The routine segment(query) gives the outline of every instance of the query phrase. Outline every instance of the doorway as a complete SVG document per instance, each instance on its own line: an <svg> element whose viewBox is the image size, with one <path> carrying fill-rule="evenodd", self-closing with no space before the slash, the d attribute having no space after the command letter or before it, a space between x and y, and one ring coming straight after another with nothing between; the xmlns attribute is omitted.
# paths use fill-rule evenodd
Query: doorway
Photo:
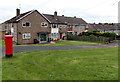
<svg viewBox="0 0 120 82"><path fill-rule="evenodd" d="M60 39L62 39L62 33L60 33Z"/></svg>
<svg viewBox="0 0 120 82"><path fill-rule="evenodd" d="M40 41L44 42L47 41L46 34L41 34L40 37Z"/></svg>

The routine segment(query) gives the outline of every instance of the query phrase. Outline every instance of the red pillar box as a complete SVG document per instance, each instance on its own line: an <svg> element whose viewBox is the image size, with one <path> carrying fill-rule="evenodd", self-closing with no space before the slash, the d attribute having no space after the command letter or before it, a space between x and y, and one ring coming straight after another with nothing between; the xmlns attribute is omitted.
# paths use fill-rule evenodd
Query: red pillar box
<svg viewBox="0 0 120 82"><path fill-rule="evenodd" d="M5 56L8 57L12 57L13 55L13 48L12 41L13 35L5 35Z"/></svg>

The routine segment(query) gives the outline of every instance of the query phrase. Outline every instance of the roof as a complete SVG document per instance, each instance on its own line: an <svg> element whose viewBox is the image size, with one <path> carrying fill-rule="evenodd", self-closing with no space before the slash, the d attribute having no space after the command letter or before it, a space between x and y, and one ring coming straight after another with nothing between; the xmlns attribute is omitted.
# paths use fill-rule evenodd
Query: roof
<svg viewBox="0 0 120 82"><path fill-rule="evenodd" d="M46 14L41 14L41 16L42 16L50 23L64 24L88 24L81 18L69 17L61 16L57 16L55 19L54 15ZM12 18L4 22L5 23L16 23L20 21L22 19L35 11L36 11L40 14L37 10L33 10L26 12Z"/></svg>
<svg viewBox="0 0 120 82"><path fill-rule="evenodd" d="M120 27L120 24L90 24L91 31L92 30L96 30L94 29L99 30L113 30L120 29L120 28L117 27Z"/></svg>
<svg viewBox="0 0 120 82"><path fill-rule="evenodd" d="M54 17L54 15L47 14L43 14L47 19L51 21L51 23L64 24L70 24L68 23L73 24L87 24L82 18L78 18L70 17L61 16L57 16L57 18Z"/></svg>
<svg viewBox="0 0 120 82"><path fill-rule="evenodd" d="M32 10L27 12L26 12L12 18L4 22L5 23L16 23L17 22L26 16L30 14L36 10Z"/></svg>

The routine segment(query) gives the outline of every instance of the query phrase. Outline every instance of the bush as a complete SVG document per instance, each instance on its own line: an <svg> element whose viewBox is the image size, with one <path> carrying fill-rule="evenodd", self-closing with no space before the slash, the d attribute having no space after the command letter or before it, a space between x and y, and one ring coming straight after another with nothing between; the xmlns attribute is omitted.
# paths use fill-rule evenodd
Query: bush
<svg viewBox="0 0 120 82"><path fill-rule="evenodd" d="M73 36L71 35L67 35L67 39L69 40L73 40Z"/></svg>
<svg viewBox="0 0 120 82"><path fill-rule="evenodd" d="M107 32L102 35L105 37L111 37L113 39L115 39L116 35L116 34L114 33Z"/></svg>
<svg viewBox="0 0 120 82"><path fill-rule="evenodd" d="M102 36L103 37L108 37L114 40L116 36L116 34L111 32L108 32L102 33L98 31L89 31L81 33L86 36L94 35L94 36L98 37Z"/></svg>
<svg viewBox="0 0 120 82"><path fill-rule="evenodd" d="M97 37L93 35L87 36L83 36L79 37L81 36L72 35L68 35L67 41L68 40L73 40L84 41L97 42L106 43L110 43L111 42L111 38L101 37L103 36Z"/></svg>

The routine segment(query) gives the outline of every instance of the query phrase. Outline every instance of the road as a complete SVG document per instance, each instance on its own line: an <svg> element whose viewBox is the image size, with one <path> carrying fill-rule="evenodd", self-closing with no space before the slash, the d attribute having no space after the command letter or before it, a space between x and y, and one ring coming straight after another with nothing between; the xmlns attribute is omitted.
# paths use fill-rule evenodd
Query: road
<svg viewBox="0 0 120 82"><path fill-rule="evenodd" d="M101 45L97 45L83 46L17 46L13 47L13 53L18 53L30 51L41 50L63 50L76 49L91 49L100 48L113 47L117 47L118 45L118 43L110 43L112 44ZM4 56L5 52L5 51L4 47L0 47L0 51L3 51L1 52L0 53L0 57Z"/></svg>

